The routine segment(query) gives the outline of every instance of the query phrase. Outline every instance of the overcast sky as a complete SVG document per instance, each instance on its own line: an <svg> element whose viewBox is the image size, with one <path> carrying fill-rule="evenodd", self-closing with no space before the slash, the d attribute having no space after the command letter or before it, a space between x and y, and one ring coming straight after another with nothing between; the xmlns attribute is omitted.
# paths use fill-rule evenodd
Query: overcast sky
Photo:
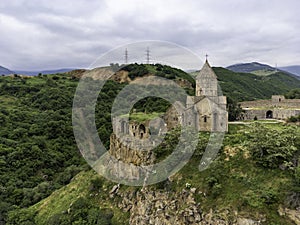
<svg viewBox="0 0 300 225"><path fill-rule="evenodd" d="M159 40L173 42L191 50L204 60L207 52L211 64L215 66L227 66L235 63L256 61L281 66L300 64L300 20L299 15L300 1L295 0L183 0L74 0L0 0L0 65L13 69L35 70L61 68L86 68L98 57L113 48L137 41L150 40Z"/></svg>

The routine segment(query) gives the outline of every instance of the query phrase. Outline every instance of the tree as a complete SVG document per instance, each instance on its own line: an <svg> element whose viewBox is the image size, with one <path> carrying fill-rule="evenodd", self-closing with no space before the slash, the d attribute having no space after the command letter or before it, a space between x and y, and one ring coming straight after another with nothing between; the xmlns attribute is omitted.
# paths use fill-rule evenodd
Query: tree
<svg viewBox="0 0 300 225"><path fill-rule="evenodd" d="M233 121L238 120L240 116L243 111L239 104L233 99L229 97L227 97L228 113L228 119L229 121Z"/></svg>
<svg viewBox="0 0 300 225"><path fill-rule="evenodd" d="M9 212L8 216L8 220L6 224L9 225L21 225L19 224L26 225L35 225L34 219L35 215L35 213L33 210L27 209L19 209L21 210L16 210Z"/></svg>
<svg viewBox="0 0 300 225"><path fill-rule="evenodd" d="M285 96L286 98L291 99L300 99L300 90L299 88L297 89L293 89L288 92Z"/></svg>

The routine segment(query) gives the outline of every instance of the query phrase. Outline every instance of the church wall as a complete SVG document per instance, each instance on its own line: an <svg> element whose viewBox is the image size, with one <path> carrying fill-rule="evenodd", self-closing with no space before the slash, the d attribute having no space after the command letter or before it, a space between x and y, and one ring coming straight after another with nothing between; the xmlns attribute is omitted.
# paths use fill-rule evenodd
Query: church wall
<svg viewBox="0 0 300 225"><path fill-rule="evenodd" d="M199 123L198 126L198 130L201 131L217 131L224 132L228 131L228 114L226 110L226 104L219 104L215 103L215 101L217 102L219 98L218 96L217 98L206 98L196 104L199 113L198 118ZM221 101L227 100L225 96L220 96ZM210 99L214 99L214 101L213 101Z"/></svg>
<svg viewBox="0 0 300 225"><path fill-rule="evenodd" d="M210 131L212 130L213 122L213 118L211 102L206 98L196 104L196 109L198 112L198 130L201 131Z"/></svg>
<svg viewBox="0 0 300 225"><path fill-rule="evenodd" d="M218 89L217 80L212 78L201 78L203 79L197 78L196 83L196 96L217 96L218 94Z"/></svg>

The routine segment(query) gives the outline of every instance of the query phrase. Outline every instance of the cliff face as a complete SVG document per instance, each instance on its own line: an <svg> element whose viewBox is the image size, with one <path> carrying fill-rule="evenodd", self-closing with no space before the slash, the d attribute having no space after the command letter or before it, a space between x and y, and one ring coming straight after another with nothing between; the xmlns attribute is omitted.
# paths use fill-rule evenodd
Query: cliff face
<svg viewBox="0 0 300 225"><path fill-rule="evenodd" d="M218 225L227 225L231 224L238 225L259 225L264 219L261 221L255 221L251 219L239 217L237 212L231 212L227 210L223 212L219 212L211 210L207 213L203 213L200 206L200 203L196 203L194 194L197 192L197 188L185 189L178 193L177 193L154 189L143 188L142 190L135 192L123 192L118 193L118 191L114 190L110 197L113 198L117 196L123 199L118 203L118 207L122 209L126 212L130 212L130 225L146 225L150 224L157 225L184 225L188 224L211 225L209 224ZM232 216L233 213L236 216Z"/></svg>
<svg viewBox="0 0 300 225"><path fill-rule="evenodd" d="M154 154L152 154L151 148L147 151L140 151L138 147L139 142L135 143L132 143L130 138L130 142L125 140L125 137L123 140L124 142L120 141L114 133L110 137L110 148L109 152L111 156L116 157L114 158L125 163L127 163L137 165L150 165L154 163L155 159Z"/></svg>
<svg viewBox="0 0 300 225"><path fill-rule="evenodd" d="M168 224L194 224L200 223L202 218L202 214L199 205L195 201L192 192L188 192L184 190L178 195L173 195L169 193L165 192L145 190L145 191L137 193L135 201L131 210L130 223L133 224L155 224L159 225Z"/></svg>

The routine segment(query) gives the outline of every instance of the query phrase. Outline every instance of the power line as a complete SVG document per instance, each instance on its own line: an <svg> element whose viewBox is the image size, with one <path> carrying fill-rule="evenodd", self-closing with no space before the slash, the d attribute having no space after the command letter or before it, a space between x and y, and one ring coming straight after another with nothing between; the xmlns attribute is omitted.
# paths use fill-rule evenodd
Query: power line
<svg viewBox="0 0 300 225"><path fill-rule="evenodd" d="M128 51L126 47L125 52L125 64L128 64Z"/></svg>
<svg viewBox="0 0 300 225"><path fill-rule="evenodd" d="M147 64L149 64L150 60L150 52L149 47L147 47L146 54L147 59L146 57Z"/></svg>

